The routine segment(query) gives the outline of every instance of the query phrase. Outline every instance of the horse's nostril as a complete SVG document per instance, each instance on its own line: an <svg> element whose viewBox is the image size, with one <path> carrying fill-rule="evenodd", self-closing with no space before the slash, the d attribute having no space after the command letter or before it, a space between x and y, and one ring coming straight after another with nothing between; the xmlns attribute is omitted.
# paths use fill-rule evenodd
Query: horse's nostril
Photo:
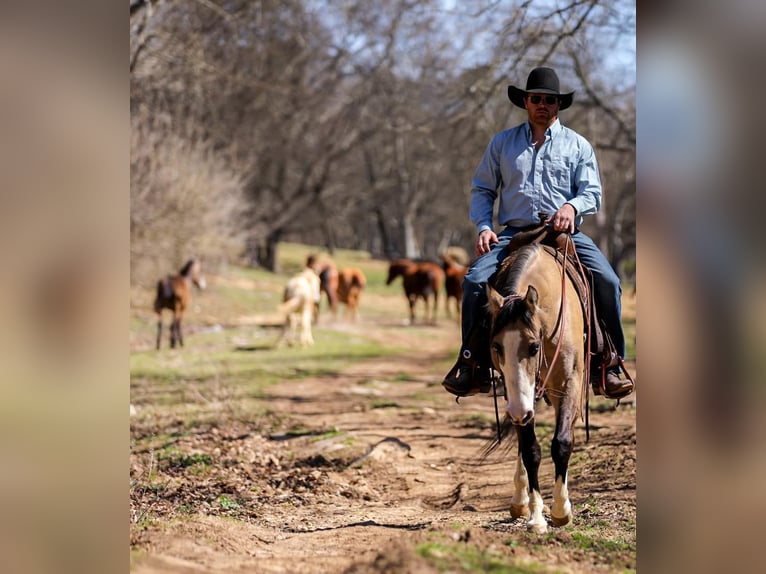
<svg viewBox="0 0 766 574"><path fill-rule="evenodd" d="M534 416L534 412L530 409L524 416L521 423L523 425L525 425L531 421Z"/></svg>

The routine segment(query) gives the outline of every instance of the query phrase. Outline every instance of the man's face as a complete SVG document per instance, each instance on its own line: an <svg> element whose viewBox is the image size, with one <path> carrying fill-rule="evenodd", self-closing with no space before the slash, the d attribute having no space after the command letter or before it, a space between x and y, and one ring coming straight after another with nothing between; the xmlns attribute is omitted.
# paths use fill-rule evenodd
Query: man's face
<svg viewBox="0 0 766 574"><path fill-rule="evenodd" d="M538 125L550 126L556 118L559 110L559 100L557 96L546 94L527 94L524 101L528 114L530 123Z"/></svg>

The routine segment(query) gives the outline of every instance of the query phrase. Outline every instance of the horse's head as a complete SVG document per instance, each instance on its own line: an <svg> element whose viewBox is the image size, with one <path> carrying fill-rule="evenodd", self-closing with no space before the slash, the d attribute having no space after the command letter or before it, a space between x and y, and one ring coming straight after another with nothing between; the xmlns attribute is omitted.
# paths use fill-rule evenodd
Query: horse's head
<svg viewBox="0 0 766 574"><path fill-rule="evenodd" d="M201 290L206 289L206 282L201 270L201 264L200 260L195 258L188 261L180 271L179 274L188 279Z"/></svg>
<svg viewBox="0 0 766 574"><path fill-rule="evenodd" d="M388 277L387 278L386 285L390 285L396 278L403 274L405 270L408 266L412 265L412 262L407 260L401 259L397 259L391 261L389 265Z"/></svg>
<svg viewBox="0 0 766 574"><path fill-rule="evenodd" d="M534 418L536 383L540 370L542 347L542 329L538 315L538 292L533 286L529 286L525 296L515 294L505 298L488 284L489 313L492 319L491 338L491 356L494 367L503 374L508 402L507 410L512 422L517 425L525 425Z"/></svg>

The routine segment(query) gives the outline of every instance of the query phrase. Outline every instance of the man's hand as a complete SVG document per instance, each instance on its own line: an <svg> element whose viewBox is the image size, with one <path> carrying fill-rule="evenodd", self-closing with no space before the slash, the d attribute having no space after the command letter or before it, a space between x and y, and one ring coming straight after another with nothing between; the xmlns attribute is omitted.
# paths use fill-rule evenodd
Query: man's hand
<svg viewBox="0 0 766 574"><path fill-rule="evenodd" d="M566 231L573 234L575 230L575 208L570 204L564 204L561 208L560 207L552 217L545 221L546 224L551 223L554 229L558 231Z"/></svg>
<svg viewBox="0 0 766 574"><path fill-rule="evenodd" d="M498 243L498 239L496 234L491 230L487 229L482 231L479 235L477 239L476 248L476 255L479 256L484 254L490 251L490 246L493 244Z"/></svg>

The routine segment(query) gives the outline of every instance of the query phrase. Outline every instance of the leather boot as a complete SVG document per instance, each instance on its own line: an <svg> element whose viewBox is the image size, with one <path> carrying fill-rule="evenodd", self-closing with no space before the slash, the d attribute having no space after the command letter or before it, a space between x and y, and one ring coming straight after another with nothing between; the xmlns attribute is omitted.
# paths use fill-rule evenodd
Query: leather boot
<svg viewBox="0 0 766 574"><path fill-rule="evenodd" d="M449 372L442 383L442 386L449 392L459 397L465 397L480 393L489 393L492 389L492 385L491 376L488 368L481 367L475 362L463 358L461 353L461 359L459 359Z"/></svg>
<svg viewBox="0 0 766 574"><path fill-rule="evenodd" d="M479 393L489 393L492 389L492 382L490 370L491 362L489 351L489 328L486 321L478 321L472 330L460 353L458 360L446 376L442 384L447 391L459 397L470 396Z"/></svg>
<svg viewBox="0 0 766 574"><path fill-rule="evenodd" d="M602 372L600 368L592 372L591 377L591 383L595 395L600 395L610 399L619 399L627 396L633 392L634 388L634 383L626 379L622 379L618 370L612 369L608 369L605 374L604 383L604 387L602 390Z"/></svg>

